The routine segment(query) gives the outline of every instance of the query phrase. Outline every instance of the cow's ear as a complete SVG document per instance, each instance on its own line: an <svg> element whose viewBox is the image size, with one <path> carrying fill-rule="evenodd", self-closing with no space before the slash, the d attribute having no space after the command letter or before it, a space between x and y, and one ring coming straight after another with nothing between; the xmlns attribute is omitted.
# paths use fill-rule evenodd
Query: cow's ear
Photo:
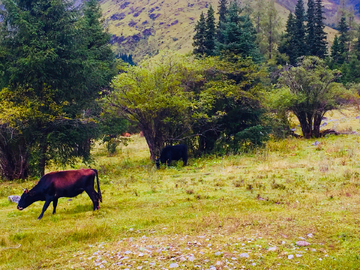
<svg viewBox="0 0 360 270"><path fill-rule="evenodd" d="M24 193L28 193L28 189L24 189Z"/></svg>

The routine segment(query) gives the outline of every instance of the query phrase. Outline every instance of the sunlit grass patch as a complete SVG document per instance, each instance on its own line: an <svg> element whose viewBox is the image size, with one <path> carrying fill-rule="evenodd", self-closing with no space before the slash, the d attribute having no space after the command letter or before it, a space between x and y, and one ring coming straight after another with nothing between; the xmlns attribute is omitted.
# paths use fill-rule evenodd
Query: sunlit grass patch
<svg viewBox="0 0 360 270"><path fill-rule="evenodd" d="M99 170L100 185L104 198L99 211L92 211L91 199L84 193L74 198L60 198L57 213L53 216L51 204L41 221L37 220L44 202L37 202L22 211L17 210L15 204L8 201L8 195L21 195L23 188L31 188L38 180L0 182L0 269L95 269L103 266L107 269L137 268L148 269L169 268L172 262L182 269L193 269L198 264L202 270L213 266L219 269L229 268L280 269L310 268L315 269L356 269L359 264L360 184L360 140L357 134L317 138L320 144L312 145L317 140L290 139L268 142L265 148L249 153L217 157L190 158L187 166L182 168L182 162L157 170L149 158L149 154L144 138L134 134L130 144L121 148L115 156L108 156L105 147L99 144L94 149L95 163L90 166ZM309 246L299 247L296 241L308 241ZM352 130L360 127L351 122ZM62 169L55 166L48 170ZM86 167L78 163L77 168Z"/></svg>

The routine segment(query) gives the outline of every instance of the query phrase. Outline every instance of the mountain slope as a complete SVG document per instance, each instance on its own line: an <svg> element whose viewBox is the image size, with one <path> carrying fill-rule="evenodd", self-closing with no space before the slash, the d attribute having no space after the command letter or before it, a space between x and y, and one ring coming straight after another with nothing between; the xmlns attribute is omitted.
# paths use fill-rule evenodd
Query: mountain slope
<svg viewBox="0 0 360 270"><path fill-rule="evenodd" d="M116 52L121 53L132 54L135 61L139 61L147 55L155 55L159 50L168 49L176 50L185 53L192 51L192 45L195 25L202 11L206 13L210 3L217 12L218 0L112 0L101 0L101 5L105 20L105 25L113 36L111 42ZM280 0L280 4L276 5L282 20L284 26L290 10L293 10L297 0ZM334 3L326 0L324 4L327 14L333 17L338 6ZM329 34L329 39L332 40L335 31L330 28L325 29Z"/></svg>

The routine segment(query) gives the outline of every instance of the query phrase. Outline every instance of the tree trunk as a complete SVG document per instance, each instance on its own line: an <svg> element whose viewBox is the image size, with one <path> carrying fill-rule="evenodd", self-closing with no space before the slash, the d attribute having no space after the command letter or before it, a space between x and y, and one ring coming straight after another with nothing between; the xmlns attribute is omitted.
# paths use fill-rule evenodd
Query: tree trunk
<svg viewBox="0 0 360 270"><path fill-rule="evenodd" d="M142 131L148 145L150 153L150 157L151 161L155 161L156 159L157 154L156 147L155 138L151 129L146 128L142 128Z"/></svg>
<svg viewBox="0 0 360 270"><path fill-rule="evenodd" d="M306 112L295 112L295 114L299 120L302 131L304 137L308 139L311 138L312 134L312 128L311 123L308 122L309 117L308 119Z"/></svg>
<svg viewBox="0 0 360 270"><path fill-rule="evenodd" d="M320 127L323 115L324 114L318 113L316 113L314 117L314 122L313 135L317 138L319 138L321 136L320 131Z"/></svg>

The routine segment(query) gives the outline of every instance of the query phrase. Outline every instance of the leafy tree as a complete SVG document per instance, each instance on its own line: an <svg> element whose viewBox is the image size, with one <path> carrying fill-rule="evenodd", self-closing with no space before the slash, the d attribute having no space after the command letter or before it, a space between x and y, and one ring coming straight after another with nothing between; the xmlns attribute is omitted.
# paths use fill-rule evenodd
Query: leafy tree
<svg viewBox="0 0 360 270"><path fill-rule="evenodd" d="M210 56L215 54L215 43L216 33L215 24L214 11L211 5L210 6L207 13L206 24L205 43L206 51L206 55Z"/></svg>
<svg viewBox="0 0 360 270"><path fill-rule="evenodd" d="M227 151L239 149L245 141L245 135L256 131L252 130L236 139L233 135L260 124L261 106L259 94L260 90L259 70L250 59L244 60L239 59L235 62L223 61L213 57L198 59L169 52L163 52L153 58L145 61L136 67L128 67L124 73L119 74L114 82L114 90L110 92L104 97L103 106L112 115L125 118L137 124L142 131L149 147L151 160L160 154L160 150L164 145L187 139L188 144L193 152L197 148L200 153L208 152L219 148ZM256 140L252 142L253 146L260 141ZM258 110L260 112L255 116L251 116ZM268 136L264 133L264 139Z"/></svg>
<svg viewBox="0 0 360 270"><path fill-rule="evenodd" d="M324 115L328 111L339 108L355 97L353 92L345 89L341 84L335 82L340 75L338 70L331 70L325 66L324 61L314 56L303 58L299 66L290 68L282 72L279 81L279 88L273 90L273 93L271 98L273 106L280 112L292 111L299 120L302 131L304 137L308 138L321 136L320 129L320 125Z"/></svg>
<svg viewBox="0 0 360 270"><path fill-rule="evenodd" d="M191 113L188 112L193 107L190 97L192 93L186 90L191 85L197 82L199 78L196 71L197 67L196 60L191 60L177 54L165 53L161 53L154 58L144 61L138 66L132 66L127 68L126 72L119 74L113 82L114 91L108 93L104 99L104 109L113 115L121 116L130 121L136 123L143 133L149 147L151 160L160 155L160 150L171 137L173 140L182 134L187 134L190 129L190 122Z"/></svg>
<svg viewBox="0 0 360 270"><path fill-rule="evenodd" d="M197 55L202 55L206 54L207 50L206 45L206 21L204 15L202 11L199 21L196 23L195 30L195 34L193 38L193 46L194 48L193 53Z"/></svg>
<svg viewBox="0 0 360 270"><path fill-rule="evenodd" d="M21 174L22 178L27 177L27 173L36 172L43 176L46 163L50 160L59 161L63 163L72 163L76 157L81 157L85 160L89 160L91 138L97 135L97 130L89 117L90 113L89 109L97 96L100 88L105 87L115 72L115 62L108 43L109 35L104 33L99 19L101 15L97 1L90 1L85 5L83 18L71 2L38 0L34 1L13 0L4 0L2 12L3 20L0 33L1 69L0 88L10 92L1 98L2 104L10 104L10 109L1 111L4 127L10 127L16 130L19 137L19 141L23 143L22 148L26 150L30 170ZM23 111L34 110L34 114L26 114L15 121L10 117L9 110L17 111L21 107Z"/></svg>

